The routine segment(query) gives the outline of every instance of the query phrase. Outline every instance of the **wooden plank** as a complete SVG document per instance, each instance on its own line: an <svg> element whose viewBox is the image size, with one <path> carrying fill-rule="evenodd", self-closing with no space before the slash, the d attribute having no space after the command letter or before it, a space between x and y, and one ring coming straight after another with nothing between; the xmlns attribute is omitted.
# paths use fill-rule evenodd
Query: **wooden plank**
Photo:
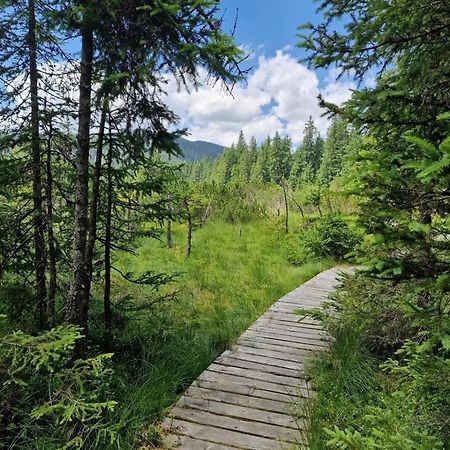
<svg viewBox="0 0 450 450"><path fill-rule="evenodd" d="M275 344L271 341L263 341L260 339L257 340L250 337L243 337L239 339L238 344L243 346L269 350L277 352L277 350L280 354L287 355L292 354L297 355L310 356L312 350L307 348L298 348L283 346L285 347L280 347L279 342L275 343Z"/></svg>
<svg viewBox="0 0 450 450"><path fill-rule="evenodd" d="M261 399L272 400L285 403L290 405L296 397L289 394L269 391L252 386L247 383L247 385L236 383L232 381L222 379L217 380L203 379L199 378L191 385L194 387L199 387L201 388L244 395L250 395L253 397ZM306 393L305 397L309 397L309 393Z"/></svg>
<svg viewBox="0 0 450 450"><path fill-rule="evenodd" d="M293 429L298 431L297 424L293 417L288 414L262 410L254 408L226 403L210 399L205 399L193 398L189 396L183 396L177 404L185 408L191 409L195 409L208 412L213 414L236 418L255 422L259 422Z"/></svg>
<svg viewBox="0 0 450 450"><path fill-rule="evenodd" d="M304 334L309 334L315 336L325 335L326 334L321 328L317 327L311 327L304 323L300 322L290 322L284 321L274 317L267 317L263 316L256 321L254 325L268 326L295 332L299 331Z"/></svg>
<svg viewBox="0 0 450 450"><path fill-rule="evenodd" d="M322 348L326 348L326 344L324 345L320 345L316 343L300 342L294 342L281 336L276 336L269 333L256 332L248 330L241 336L245 339L253 339L257 340L262 343L268 343L277 346L281 348L286 347L298 349L313 350L319 350Z"/></svg>
<svg viewBox="0 0 450 450"><path fill-rule="evenodd" d="M321 325L320 322L312 318L296 314L290 314L282 313L275 311L267 311L261 318L268 319L272 318L276 319L296 323L300 323L308 327L321 329Z"/></svg>
<svg viewBox="0 0 450 450"><path fill-rule="evenodd" d="M233 347L233 351L236 351L251 355L264 356L273 359L274 363L280 361L287 362L291 362L299 365L304 361L304 357L302 353L302 355L291 354L293 353L286 354L282 352L262 349L248 346L244 345L241 345Z"/></svg>
<svg viewBox="0 0 450 450"><path fill-rule="evenodd" d="M226 374L239 376L245 378L249 378L255 380L259 380L276 384L289 387L294 387L305 385L304 379L297 377L296 378L268 373L250 369L228 366L213 363L208 367L208 371L211 371Z"/></svg>
<svg viewBox="0 0 450 450"><path fill-rule="evenodd" d="M323 345L327 343L323 334L321 338L320 333L312 334L304 333L301 331L289 331L282 327L278 327L258 324L252 326L247 330L258 332L262 332L266 334L285 336L288 338L292 338L294 341L309 342L313 343L316 342L320 345Z"/></svg>
<svg viewBox="0 0 450 450"><path fill-rule="evenodd" d="M176 419L170 419L162 425L178 434L182 434L194 438L217 444L222 444L241 449L256 450L274 450L281 448L280 443L273 439L269 439L234 431L227 430Z"/></svg>
<svg viewBox="0 0 450 450"><path fill-rule="evenodd" d="M321 309L321 308L315 305L310 305L300 304L293 307L285 306L287 305L282 305L274 304L273 306L269 308L268 312L277 312L282 313L287 315L292 314L296 314L296 311L302 310L302 309L307 311L310 310L317 309Z"/></svg>
<svg viewBox="0 0 450 450"><path fill-rule="evenodd" d="M286 369L290 369L298 374L302 370L303 366L300 361L285 360L261 355L248 353L243 351L239 351L237 348L233 351L227 350L220 356L233 358L244 361L252 362L269 366Z"/></svg>
<svg viewBox="0 0 450 450"><path fill-rule="evenodd" d="M246 395L223 391L218 390L213 389L206 389L195 386L191 386L185 394L191 398L199 398L201 399L218 401L235 405L284 414L291 414L292 408L291 402L284 402L277 400L271 400L257 397L250 395Z"/></svg>
<svg viewBox="0 0 450 450"><path fill-rule="evenodd" d="M238 448L236 447L230 447L229 445L225 445L217 444L198 439L192 438L188 436L184 435L179 435L171 434L171 435L164 437L165 448L169 447L172 448L181 448L185 450L229 450L232 448Z"/></svg>
<svg viewBox="0 0 450 450"><path fill-rule="evenodd" d="M199 376L200 380L210 381L224 383L232 383L244 385L250 388L259 389L291 396L295 396L297 391L296 387L292 386L275 383L268 381L245 377L238 375L227 373L207 370Z"/></svg>
<svg viewBox="0 0 450 450"><path fill-rule="evenodd" d="M290 369L276 365L271 365L259 362L244 360L238 358L237 356L233 355L233 357L222 356L216 359L215 362L217 364L234 367L254 370L273 374L278 375L288 376L294 378L300 378L301 374L299 368L294 369Z"/></svg>
<svg viewBox="0 0 450 450"><path fill-rule="evenodd" d="M225 430L236 431L250 435L294 443L299 441L301 437L299 431L291 428L287 428L267 423L263 423L215 414L209 412L175 406L170 413L170 418L187 421L206 426L214 427L217 430L221 429Z"/></svg>

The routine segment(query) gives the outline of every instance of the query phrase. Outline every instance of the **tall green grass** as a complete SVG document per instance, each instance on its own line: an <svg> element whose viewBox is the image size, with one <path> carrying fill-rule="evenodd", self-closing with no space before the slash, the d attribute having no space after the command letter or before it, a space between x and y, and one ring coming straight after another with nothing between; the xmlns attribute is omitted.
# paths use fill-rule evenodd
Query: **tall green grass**
<svg viewBox="0 0 450 450"><path fill-rule="evenodd" d="M407 316L410 304L408 295L415 287L411 281L403 283L375 280L360 274L346 278L343 286L334 293L336 310L331 314L322 315L323 325L333 339L328 349L316 355L310 362L310 375L316 388L315 397L311 403L298 399L297 414L306 418L305 439L310 450L341 449L358 450L363 449L372 450L381 449L440 450L448 447L449 383L447 383L449 368L445 353L436 350L439 346L424 342L425 330L432 327L428 316L424 316L424 320L420 327Z"/></svg>
<svg viewBox="0 0 450 450"><path fill-rule="evenodd" d="M127 431L122 437L121 448L132 448L134 435L139 434L141 443L154 442L157 435L153 426L189 385L214 358L228 346L278 298L333 264L331 259L315 260L297 267L289 263L288 259L294 240L286 238L280 224L271 219L242 225L234 225L221 222L211 223L194 232L192 254L189 260L184 259L185 227L180 225L174 229L174 247L168 250L163 243L153 239L142 239L136 256L123 254L115 264L119 269L139 275L149 270L168 273L181 272L178 281L162 291L178 290L177 300L160 303L128 320L115 338L118 343L116 357L123 395L119 418ZM131 285L116 277L114 281L116 302L127 295L136 303L143 302L154 294L149 287ZM120 367L120 360L127 361L126 366Z"/></svg>

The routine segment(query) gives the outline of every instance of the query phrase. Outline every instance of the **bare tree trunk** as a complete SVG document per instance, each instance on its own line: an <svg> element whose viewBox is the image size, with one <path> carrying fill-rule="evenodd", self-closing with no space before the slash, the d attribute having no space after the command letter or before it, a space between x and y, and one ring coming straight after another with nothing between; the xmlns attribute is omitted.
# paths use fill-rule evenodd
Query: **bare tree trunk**
<svg viewBox="0 0 450 450"><path fill-rule="evenodd" d="M166 238L166 246L169 250L172 246L172 230L171 226L172 222L170 219L167 221Z"/></svg>
<svg viewBox="0 0 450 450"><path fill-rule="evenodd" d="M38 82L37 56L35 4L34 0L28 0L28 40L29 62L30 89L31 109L31 139L33 184L32 188L33 192L33 205L34 209L33 218L34 242L34 260L35 280L37 300L37 306L39 321L39 327L43 328L45 324L45 306L46 292L45 269L46 264L43 209L42 192L41 165L41 157L39 129L40 124L39 111Z"/></svg>
<svg viewBox="0 0 450 450"><path fill-rule="evenodd" d="M302 218L304 218L304 212L302 207L301 206L291 194L291 198L299 209L301 213Z"/></svg>
<svg viewBox="0 0 450 450"><path fill-rule="evenodd" d="M287 187L287 186L285 182L282 182L283 193L284 197L285 209L285 231L287 235L289 231L288 224L289 215L288 206Z"/></svg>
<svg viewBox="0 0 450 450"><path fill-rule="evenodd" d="M186 250L185 255L186 259L190 257L191 253L192 241L192 219L190 211L188 202L186 200L185 205L185 206L187 210L187 237Z"/></svg>
<svg viewBox="0 0 450 450"><path fill-rule="evenodd" d="M208 216L209 210L211 205L211 201L210 201L207 206L205 210L205 212L202 217L201 224L202 229L205 224Z"/></svg>
<svg viewBox="0 0 450 450"><path fill-rule="evenodd" d="M66 306L66 321L80 326L87 329L87 316L89 296L89 277L86 256L86 247L88 228L88 174L90 139L91 99L93 60L93 34L91 26L85 18L81 31L81 63L79 93L79 108L76 158L75 162L76 170L74 229L72 265L73 274ZM76 349L75 354L81 354L83 349L80 347Z"/></svg>
<svg viewBox="0 0 450 450"><path fill-rule="evenodd" d="M110 297L111 289L111 233L112 211L112 148L113 150L111 127L111 117L109 120L109 143L107 159L107 197L106 206L105 229L104 260L105 275L104 278L104 324L105 328L104 335L104 342L106 351L111 350L112 328L111 301Z"/></svg>
<svg viewBox="0 0 450 450"><path fill-rule="evenodd" d="M97 225L99 200L100 184L101 171L103 151L103 145L105 133L105 125L108 108L108 100L105 98L103 102L99 126L98 136L97 140L96 157L94 168L91 203L90 207L88 236L86 250L86 258L89 280L92 281L93 260L95 245L97 237ZM90 282L89 284L89 292L90 290Z"/></svg>
<svg viewBox="0 0 450 450"><path fill-rule="evenodd" d="M333 212L333 211L330 198L329 194L327 194L326 197L327 208L328 208L330 214L334 213Z"/></svg>
<svg viewBox="0 0 450 450"><path fill-rule="evenodd" d="M53 229L53 179L51 163L51 154L52 136L53 132L51 119L50 117L49 126L49 130L47 147L46 170L46 176L47 180L46 187L47 223L48 256L49 286L47 300L47 323L49 328L52 328L55 324L55 301L57 285L56 255L54 234Z"/></svg>

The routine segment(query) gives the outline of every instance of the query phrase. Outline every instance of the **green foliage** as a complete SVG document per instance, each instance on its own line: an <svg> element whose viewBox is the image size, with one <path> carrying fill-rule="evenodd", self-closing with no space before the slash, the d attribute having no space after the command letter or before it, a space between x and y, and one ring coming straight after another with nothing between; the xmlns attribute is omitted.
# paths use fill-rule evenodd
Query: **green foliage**
<svg viewBox="0 0 450 450"><path fill-rule="evenodd" d="M379 401L379 406L367 406L363 408L358 418L357 429L347 428L341 429L337 426L331 429L324 428L329 438L326 443L327 447L333 449L345 449L354 450L365 449L369 450L386 449L423 450L443 450L444 446L441 440L427 431L416 427L415 420L414 399L402 392L398 391L391 396L382 395Z"/></svg>
<svg viewBox="0 0 450 450"><path fill-rule="evenodd" d="M173 247L168 252L162 243L149 239L142 239L137 258L124 253L116 264L118 268L130 270L137 275L147 269L150 261L157 272L184 272L180 282L167 287L161 293L177 291L177 301L158 303L138 316L134 315L132 321L124 320L114 334L117 340L116 357L119 362L125 354L127 363L116 369L117 376L122 379L124 389L119 401L124 405L120 421L127 424L127 434L122 437L122 444L125 449L137 434L146 433L147 424L161 418L166 410L213 359L237 338L273 301L324 269L333 266L333 260L326 259L298 265L289 264L282 243L285 233L275 220L266 218L238 225L216 220L208 222L193 234L193 255L186 261L183 256L185 240L185 225L175 225L173 229ZM114 294L117 301L127 294L138 305L152 295L148 286L131 286L114 277Z"/></svg>
<svg viewBox="0 0 450 450"><path fill-rule="evenodd" d="M72 448L84 448L89 445L111 445L117 438L117 431L120 425L112 423L106 419L118 403L109 399L109 386L112 370L108 367L112 354L102 354L88 359L71 361L71 356L76 340L82 338L79 328L74 326L59 326L37 336L31 336L19 331L0 337L0 375L1 379L0 422L0 434L3 443L20 448L41 448L44 442L55 447Z"/></svg>
<svg viewBox="0 0 450 450"><path fill-rule="evenodd" d="M354 250L357 245L361 242L362 237L360 231L351 226L341 217L337 215L329 214L315 221L301 233L300 238L301 244L305 249L307 254L314 257L322 257L329 256L339 260L344 259L348 253Z"/></svg>
<svg viewBox="0 0 450 450"><path fill-rule="evenodd" d="M334 296L328 314L322 313L314 316L324 321L324 326L333 338L331 349L312 364L311 370L318 387L318 397L308 414L310 449L334 448L363 449L444 449L450 440L448 432L450 387L450 362L447 344L449 330L448 315L444 314L438 316L432 313L434 303L448 305L448 300L436 291L434 297L428 297L423 285L372 280L362 274L345 279L344 286Z"/></svg>

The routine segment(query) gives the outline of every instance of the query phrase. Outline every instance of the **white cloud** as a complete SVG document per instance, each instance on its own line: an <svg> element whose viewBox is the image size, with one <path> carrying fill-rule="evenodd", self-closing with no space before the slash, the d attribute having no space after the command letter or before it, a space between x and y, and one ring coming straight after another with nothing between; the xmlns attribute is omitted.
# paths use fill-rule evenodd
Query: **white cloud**
<svg viewBox="0 0 450 450"><path fill-rule="evenodd" d="M323 112L318 105L317 97L321 92L326 100L339 104L348 99L356 84L348 77L341 80L336 80L338 73L337 69L330 70L322 87L315 72L300 64L288 53L288 49L278 50L274 57L259 56L256 68L249 77L246 84L235 86L232 97L217 86L204 85L188 93L182 90L178 91L175 80L170 80L167 87L168 95L166 99L167 103L181 118L181 126L187 127L191 133L190 139L207 140L229 146L235 140L241 128L249 139L253 135L259 141L277 131L291 136L294 143L302 141L303 129L308 118L312 116L321 133L325 133L329 121L321 116Z"/></svg>

